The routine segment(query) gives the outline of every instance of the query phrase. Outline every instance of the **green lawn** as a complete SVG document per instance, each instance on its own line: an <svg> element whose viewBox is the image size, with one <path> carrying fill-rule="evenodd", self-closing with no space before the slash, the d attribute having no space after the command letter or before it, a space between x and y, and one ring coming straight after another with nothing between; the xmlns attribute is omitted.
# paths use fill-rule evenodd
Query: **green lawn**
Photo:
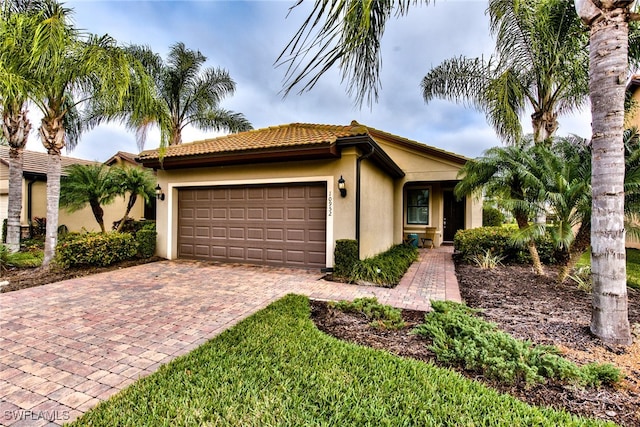
<svg viewBox="0 0 640 427"><path fill-rule="evenodd" d="M72 425L112 426L119 425L175 426L227 425L234 426L300 426L304 425L367 426L484 426L605 425L596 421L578 418L565 413L529 406L507 395L500 394L449 370L418 361L396 357L388 353L339 341L317 330L309 317L309 305L307 297L288 295L188 354L163 367L156 373L139 381L86 414Z"/></svg>
<svg viewBox="0 0 640 427"><path fill-rule="evenodd" d="M627 285L632 288L640 290L640 250L636 249L627 248L626 251ZM583 255L577 265L590 265L590 250Z"/></svg>

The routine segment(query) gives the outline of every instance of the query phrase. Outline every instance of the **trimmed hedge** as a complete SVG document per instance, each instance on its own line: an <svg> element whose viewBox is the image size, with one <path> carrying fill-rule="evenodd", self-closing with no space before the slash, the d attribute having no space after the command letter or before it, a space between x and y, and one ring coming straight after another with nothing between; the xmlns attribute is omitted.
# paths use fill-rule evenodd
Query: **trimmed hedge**
<svg viewBox="0 0 640 427"><path fill-rule="evenodd" d="M334 254L334 275L341 277L347 277L353 272L355 265L359 262L358 249L358 244L356 240L346 239L341 239L336 241L336 244Z"/></svg>
<svg viewBox="0 0 640 427"><path fill-rule="evenodd" d="M495 255L500 255L504 257L503 263L527 263L531 262L530 256L528 250L525 246L518 246L514 244L514 237L518 230L516 226L502 226L500 227L486 227L464 230L459 230L454 237L454 247L464 261L468 262L475 256L482 255L489 251ZM546 236L536 239L536 245L542 262L546 264L552 264L556 262L555 250L552 243L550 236Z"/></svg>
<svg viewBox="0 0 640 427"><path fill-rule="evenodd" d="M138 257L143 258L147 258L151 257L155 254L157 233L155 229L155 224L151 224L151 226L146 226L141 229L136 233L135 237L138 247Z"/></svg>
<svg viewBox="0 0 640 427"><path fill-rule="evenodd" d="M132 235L128 233L71 233L58 243L56 250L56 263L64 268L87 265L98 266L106 266L121 261L133 258L138 253L138 245Z"/></svg>
<svg viewBox="0 0 640 427"><path fill-rule="evenodd" d="M418 259L418 251L415 247L402 244L394 246L388 250L373 257L367 258L363 260L358 260L357 249L357 241L353 240L339 240L336 245L334 268L334 276L344 279L351 283L361 281L373 283L385 287L392 287L398 284L400 280L412 263Z"/></svg>

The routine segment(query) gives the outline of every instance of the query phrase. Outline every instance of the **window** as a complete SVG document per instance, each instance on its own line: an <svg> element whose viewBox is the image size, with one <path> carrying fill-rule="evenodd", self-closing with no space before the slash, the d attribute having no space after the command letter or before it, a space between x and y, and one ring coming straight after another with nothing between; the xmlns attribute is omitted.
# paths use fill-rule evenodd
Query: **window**
<svg viewBox="0 0 640 427"><path fill-rule="evenodd" d="M425 225L429 224L429 189L407 189L407 224L421 224Z"/></svg>

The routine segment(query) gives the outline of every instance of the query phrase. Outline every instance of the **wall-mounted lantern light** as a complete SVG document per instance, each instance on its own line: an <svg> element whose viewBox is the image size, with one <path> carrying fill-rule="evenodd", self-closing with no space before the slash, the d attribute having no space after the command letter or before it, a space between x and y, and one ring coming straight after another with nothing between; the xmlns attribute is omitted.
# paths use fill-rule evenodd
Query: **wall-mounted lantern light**
<svg viewBox="0 0 640 427"><path fill-rule="evenodd" d="M155 193L157 200L164 201L165 197L165 194L163 193L161 188L159 184L157 184L157 186L155 188Z"/></svg>
<svg viewBox="0 0 640 427"><path fill-rule="evenodd" d="M338 181L338 188L340 192L341 197L346 197L347 193L347 191L345 185L345 181L341 174L341 176Z"/></svg>

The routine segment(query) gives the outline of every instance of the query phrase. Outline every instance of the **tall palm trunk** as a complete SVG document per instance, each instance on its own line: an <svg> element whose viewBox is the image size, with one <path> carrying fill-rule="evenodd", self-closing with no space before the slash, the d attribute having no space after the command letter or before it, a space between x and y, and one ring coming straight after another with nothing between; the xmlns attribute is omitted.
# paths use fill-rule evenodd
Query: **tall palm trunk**
<svg viewBox="0 0 640 427"><path fill-rule="evenodd" d="M591 235L592 251L593 305L591 324L591 331L605 342L627 345L632 342L628 314L626 276L624 214L624 184L625 164L623 141L624 115L624 102L628 61L628 32L627 11L624 6L604 11L591 23L590 46L590 93L592 109L592 230Z"/></svg>
<svg viewBox="0 0 640 427"><path fill-rule="evenodd" d="M22 110L15 117L5 113L3 117L3 133L10 146L9 155L9 184L6 246L12 253L20 249L20 232L22 205L23 158L23 153L31 127L26 110Z"/></svg>
<svg viewBox="0 0 640 427"><path fill-rule="evenodd" d="M64 136L65 134L62 117L56 117L50 118L44 117L41 122L40 133L43 145L48 150L47 183L47 206L44 259L42 264L43 268L48 268L55 255L57 240L57 231L59 219L59 209L61 166L61 151L64 147Z"/></svg>

